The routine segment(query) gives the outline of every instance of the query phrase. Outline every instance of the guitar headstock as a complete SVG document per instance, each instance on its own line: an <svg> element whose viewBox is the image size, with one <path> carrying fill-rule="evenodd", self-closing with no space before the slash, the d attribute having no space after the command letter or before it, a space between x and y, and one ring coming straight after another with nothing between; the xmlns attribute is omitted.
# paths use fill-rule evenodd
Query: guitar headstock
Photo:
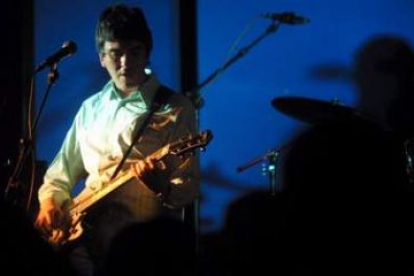
<svg viewBox="0 0 414 276"><path fill-rule="evenodd" d="M209 144L213 137L212 131L210 130L206 130L199 132L197 135L193 136L191 135L180 139L174 143L171 144L169 150L171 155L176 155L180 156L184 154L185 153L192 152L199 147L201 151L205 150L205 147Z"/></svg>

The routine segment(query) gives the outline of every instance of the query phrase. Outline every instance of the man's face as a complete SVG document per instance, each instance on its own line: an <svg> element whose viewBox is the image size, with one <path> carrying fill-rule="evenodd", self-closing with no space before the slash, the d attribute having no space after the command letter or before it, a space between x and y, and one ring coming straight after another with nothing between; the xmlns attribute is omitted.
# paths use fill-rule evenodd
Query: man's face
<svg viewBox="0 0 414 276"><path fill-rule="evenodd" d="M131 92L144 82L145 78L145 72L144 70L147 64L148 59L145 46L142 42L136 41L105 41L102 52L99 54L102 67L106 68L117 88L122 92Z"/></svg>

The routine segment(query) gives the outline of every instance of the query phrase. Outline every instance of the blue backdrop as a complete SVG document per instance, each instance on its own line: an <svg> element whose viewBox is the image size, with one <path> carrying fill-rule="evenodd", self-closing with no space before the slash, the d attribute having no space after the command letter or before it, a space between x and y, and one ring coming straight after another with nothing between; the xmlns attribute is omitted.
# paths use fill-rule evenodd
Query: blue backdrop
<svg viewBox="0 0 414 276"><path fill-rule="evenodd" d="M281 149L298 130L306 125L281 113L271 106L271 99L281 96L297 96L340 101L343 105L354 106L356 98L356 91L349 74L356 49L373 36L387 34L400 36L414 43L414 2L410 0L358 0L336 1L323 0L309 1L302 0L258 1L241 0L237 1L199 0L198 5L198 38L199 82L203 81L239 51L261 35L273 21L259 16L264 13L290 11L310 19L310 23L301 25L280 25L277 31L267 36L244 56L220 74L200 91L205 104L199 110L200 129L208 128L213 130L215 137L205 153L201 155L202 180L201 231L206 232L220 229L228 204L248 191L255 189L269 189L269 177L263 174L263 168L267 168L267 162L261 162L240 173L236 172L237 167L264 156L269 150ZM35 62L39 62L48 55L59 49L65 40L75 40L79 49L75 55L62 61L59 66L60 76L50 95L38 129L37 158L49 162L57 151L76 111L83 99L99 90L108 77L100 66L94 46L94 28L99 13L107 4L119 2L102 0L90 1L73 0L67 1L37 0L35 7ZM177 1L165 0L124 1L142 5L153 30L155 46L151 62L152 68L163 82L175 89L179 88L179 58ZM36 93L38 101L43 97L46 81L46 72L42 72L36 79Z"/></svg>

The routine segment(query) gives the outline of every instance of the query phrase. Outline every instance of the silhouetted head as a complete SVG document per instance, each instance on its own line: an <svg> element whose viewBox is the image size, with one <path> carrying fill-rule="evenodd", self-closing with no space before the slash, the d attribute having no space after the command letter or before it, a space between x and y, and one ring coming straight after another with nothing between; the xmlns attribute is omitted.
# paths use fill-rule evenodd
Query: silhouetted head
<svg viewBox="0 0 414 276"><path fill-rule="evenodd" d="M410 44L402 38L389 36L379 36L373 38L363 45L356 53L354 75L359 91L359 107L374 116L382 120L398 131L412 132L406 128L414 125L414 86L414 53Z"/></svg>

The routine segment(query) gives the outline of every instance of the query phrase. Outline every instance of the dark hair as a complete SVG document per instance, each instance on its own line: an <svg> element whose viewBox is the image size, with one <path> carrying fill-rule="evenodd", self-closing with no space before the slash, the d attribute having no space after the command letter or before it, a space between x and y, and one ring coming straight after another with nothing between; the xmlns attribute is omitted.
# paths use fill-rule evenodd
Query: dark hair
<svg viewBox="0 0 414 276"><path fill-rule="evenodd" d="M130 7L123 4L118 4L113 6L108 7L100 14L98 23L96 28L95 39L98 52L101 52L105 41L122 40L137 40L145 44L148 58L150 54L153 46L152 34L148 25L143 11L137 7Z"/></svg>

